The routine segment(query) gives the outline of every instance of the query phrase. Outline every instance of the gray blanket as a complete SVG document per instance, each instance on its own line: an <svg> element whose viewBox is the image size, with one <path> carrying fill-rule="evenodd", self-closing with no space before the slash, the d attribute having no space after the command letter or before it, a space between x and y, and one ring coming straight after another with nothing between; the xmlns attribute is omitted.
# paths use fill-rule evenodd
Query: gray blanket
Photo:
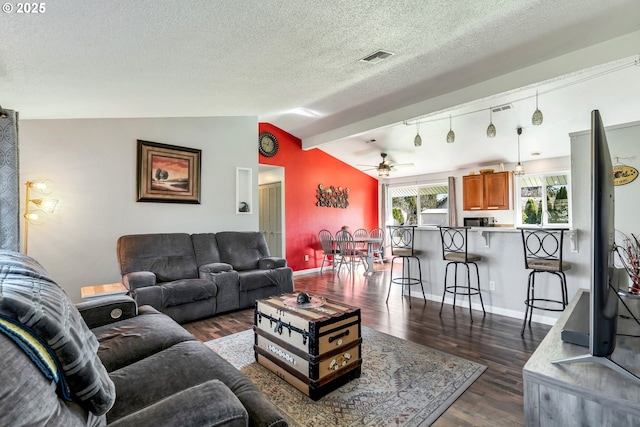
<svg viewBox="0 0 640 427"><path fill-rule="evenodd" d="M19 253L7 251L0 251L0 316L11 321L18 322L35 334L49 346L55 355L62 370L71 395L87 410L99 415L106 413L113 406L115 399L115 387L108 374L97 355L98 341L83 321L80 314L63 289L50 279L45 269L34 259Z"/></svg>

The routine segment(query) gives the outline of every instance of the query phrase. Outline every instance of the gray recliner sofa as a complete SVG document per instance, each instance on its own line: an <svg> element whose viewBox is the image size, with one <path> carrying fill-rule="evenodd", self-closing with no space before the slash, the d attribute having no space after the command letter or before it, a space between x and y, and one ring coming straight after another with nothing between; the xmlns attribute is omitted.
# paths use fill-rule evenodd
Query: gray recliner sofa
<svg viewBox="0 0 640 427"><path fill-rule="evenodd" d="M226 232L193 234L179 233L165 233L126 235L119 238L117 244L117 256L124 284L139 305L150 305L181 323L188 322L225 312L254 306L255 300L294 291L293 274L285 259L271 256L263 233L228 231Z"/></svg>
<svg viewBox="0 0 640 427"><path fill-rule="evenodd" d="M116 296L100 298L74 305L63 290L48 275L44 268L32 258L15 252L0 251L0 397L0 425L5 426L192 426L241 426L282 427L288 425L279 412L243 374L221 357L196 339L172 319L149 306L138 307L133 299L127 296Z"/></svg>

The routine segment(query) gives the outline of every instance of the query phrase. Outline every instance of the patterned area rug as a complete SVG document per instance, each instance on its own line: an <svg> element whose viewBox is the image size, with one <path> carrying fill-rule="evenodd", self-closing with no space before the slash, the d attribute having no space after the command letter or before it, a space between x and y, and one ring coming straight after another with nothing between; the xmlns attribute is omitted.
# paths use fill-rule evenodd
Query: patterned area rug
<svg viewBox="0 0 640 427"><path fill-rule="evenodd" d="M205 343L244 373L284 415L291 426L323 427L328 426L429 426L486 370L485 366L376 331L362 326L362 375L315 402L256 362L253 353L254 332L249 330Z"/></svg>

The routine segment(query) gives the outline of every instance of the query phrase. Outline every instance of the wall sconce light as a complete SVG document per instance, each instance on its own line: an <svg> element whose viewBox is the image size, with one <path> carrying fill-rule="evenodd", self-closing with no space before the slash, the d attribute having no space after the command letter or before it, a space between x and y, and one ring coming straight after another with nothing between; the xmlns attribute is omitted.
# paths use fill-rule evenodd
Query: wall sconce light
<svg viewBox="0 0 640 427"><path fill-rule="evenodd" d="M536 109L532 116L532 124L535 126L541 125L543 121L543 115L541 111L539 110L538 105L538 91L536 91Z"/></svg>
<svg viewBox="0 0 640 427"><path fill-rule="evenodd" d="M35 190L45 195L50 194L53 189L53 183L49 180L44 180L40 181L30 181L26 182L25 201L25 211L24 216L25 220L24 233L24 254L28 254L28 224L39 225L46 221L48 214L53 214L59 200L51 198L42 198L30 199L30 190ZM38 209L30 210L30 203L33 203Z"/></svg>
<svg viewBox="0 0 640 427"><path fill-rule="evenodd" d="M518 126L517 130L518 140L518 161L514 169L514 175L517 176L521 176L525 174L524 166L522 164L520 160L520 136L522 133L522 128Z"/></svg>
<svg viewBox="0 0 640 427"><path fill-rule="evenodd" d="M486 133L488 138L494 138L496 135L496 128L492 122L492 108L491 106L489 110L490 112L490 123L487 129Z"/></svg>
<svg viewBox="0 0 640 427"><path fill-rule="evenodd" d="M451 122L451 116L449 117L450 121L450 129L447 135L446 140L447 143L454 143L455 139L455 134L452 129Z"/></svg>

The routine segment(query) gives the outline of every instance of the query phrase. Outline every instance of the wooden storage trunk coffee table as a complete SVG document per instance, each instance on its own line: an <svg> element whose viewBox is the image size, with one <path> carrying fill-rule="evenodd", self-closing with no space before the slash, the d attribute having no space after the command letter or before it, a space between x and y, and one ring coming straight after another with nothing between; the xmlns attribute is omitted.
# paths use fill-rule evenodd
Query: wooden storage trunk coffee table
<svg viewBox="0 0 640 427"><path fill-rule="evenodd" d="M361 328L360 309L341 303L318 297L312 297L311 303L297 305L296 300L298 293L294 292L256 301L254 320L255 341L254 349L257 362L276 374L314 400L318 399L361 374Z"/></svg>

